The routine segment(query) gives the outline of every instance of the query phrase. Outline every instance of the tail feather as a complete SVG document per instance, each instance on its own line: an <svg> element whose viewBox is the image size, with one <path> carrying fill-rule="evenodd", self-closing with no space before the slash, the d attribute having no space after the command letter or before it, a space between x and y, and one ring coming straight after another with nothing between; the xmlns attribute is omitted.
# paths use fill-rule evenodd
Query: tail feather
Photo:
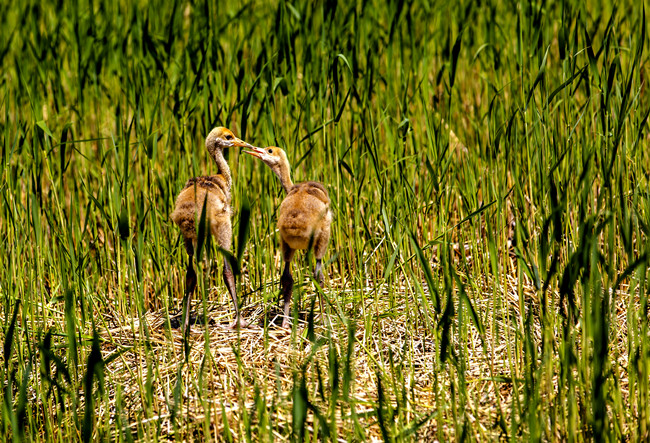
<svg viewBox="0 0 650 443"><path fill-rule="evenodd" d="M196 237L195 221L193 216L187 216L187 214L179 214L176 210L171 216L172 220L178 225L184 237L190 239L195 239Z"/></svg>

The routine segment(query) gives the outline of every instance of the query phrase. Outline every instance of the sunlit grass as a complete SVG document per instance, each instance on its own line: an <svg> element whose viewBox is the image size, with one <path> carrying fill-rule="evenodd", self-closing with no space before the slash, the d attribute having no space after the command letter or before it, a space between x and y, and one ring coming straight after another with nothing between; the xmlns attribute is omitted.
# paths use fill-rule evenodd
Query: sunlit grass
<svg viewBox="0 0 650 443"><path fill-rule="evenodd" d="M538 440L647 440L650 435L650 345L648 297L650 206L645 9L635 4L461 2L455 4L418 2L190 4L159 2L78 3L74 5L27 2L0 5L0 190L2 362L1 434L5 439L38 441L200 439L237 441L306 440ZM282 146L290 156L294 181L317 180L327 184L335 217L326 261L325 312L321 313L309 255L296 256L294 301L299 314L290 333L275 327L281 262L275 219L283 189L262 165L232 149L226 154L233 172L233 233L245 232L239 215L250 206L247 243L236 234L232 252L242 257L238 285L244 313L260 327L233 333L220 327L232 320L232 307L220 276L221 262L214 247L200 264L196 311L209 313L193 329L188 348L168 320L180 311L186 257L179 232L170 219L175 197L189 177L216 172L203 146L204 136L216 125L224 125L252 144Z"/></svg>

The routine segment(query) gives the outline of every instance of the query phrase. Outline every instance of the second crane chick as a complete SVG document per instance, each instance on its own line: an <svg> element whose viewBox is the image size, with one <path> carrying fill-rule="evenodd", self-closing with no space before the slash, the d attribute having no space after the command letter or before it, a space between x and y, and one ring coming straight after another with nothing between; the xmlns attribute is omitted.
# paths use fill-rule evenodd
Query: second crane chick
<svg viewBox="0 0 650 443"><path fill-rule="evenodd" d="M328 192L321 183L313 181L293 184L291 178L290 164L284 150L278 147L256 148L245 152L262 160L279 178L286 194L279 208L278 225L284 262L284 268L281 278L281 287L284 305L284 318L281 326L286 329L289 325L289 314L294 280L291 273L291 264L296 250L313 248L316 263L314 271L314 277L322 286L324 279L322 268L322 260L329 242L332 217Z"/></svg>
<svg viewBox="0 0 650 443"><path fill-rule="evenodd" d="M224 127L216 127L206 137L205 145L210 155L216 163L218 170L216 175L198 177L190 179L177 197L175 209L171 216L172 220L179 226L184 239L185 247L189 257L186 275L186 282L184 302L184 318L183 331L189 331L190 304L192 295L196 287L197 279L192 263L198 241L196 223L205 209L209 229L220 247L230 252L232 239L231 211L231 191L232 181L230 169L223 155L223 149L231 147L239 147L254 148L253 146L239 139L228 129ZM235 313L235 321L229 328L246 327L248 323L242 320L239 311L234 276L227 259L224 256L223 278L234 305Z"/></svg>

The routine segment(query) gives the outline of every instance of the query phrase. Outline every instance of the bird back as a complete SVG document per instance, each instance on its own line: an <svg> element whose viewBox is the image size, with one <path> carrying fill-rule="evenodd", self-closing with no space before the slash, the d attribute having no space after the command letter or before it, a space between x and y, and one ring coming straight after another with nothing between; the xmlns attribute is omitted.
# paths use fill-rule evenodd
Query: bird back
<svg viewBox="0 0 650 443"><path fill-rule="evenodd" d="M196 232L195 221L201 214L203 210L204 202L207 202L207 215L208 219L215 219L221 214L229 216L231 196L225 180L219 175L205 176L193 178L187 181L183 189L177 198L174 211L171 215L172 220L178 225L185 238L196 239Z"/></svg>
<svg viewBox="0 0 650 443"><path fill-rule="evenodd" d="M280 206L278 220L278 227L283 238L293 249L306 249L312 237L321 231L329 229L331 218L329 207L330 202L327 190L320 182L306 182L294 185Z"/></svg>

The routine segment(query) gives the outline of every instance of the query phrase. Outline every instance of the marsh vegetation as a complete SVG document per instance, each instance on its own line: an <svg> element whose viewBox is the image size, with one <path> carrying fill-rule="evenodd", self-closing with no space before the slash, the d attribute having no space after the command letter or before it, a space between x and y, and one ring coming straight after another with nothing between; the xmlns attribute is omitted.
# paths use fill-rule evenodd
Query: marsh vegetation
<svg viewBox="0 0 650 443"><path fill-rule="evenodd" d="M485 440L647 441L650 437L649 232L650 228L648 50L645 9L638 2L388 1L334 2L182 2L178 1L48 2L0 2L0 339L3 344L0 432L3 439L39 441L101 440L334 441ZM223 327L233 321L232 303L220 274L222 258L213 240L197 265L196 322L187 343L171 321L181 310L187 261L182 236L170 218L176 197L188 179L215 171L203 142L214 126L225 126L253 145L285 148L295 181L315 180L326 184L333 216L322 290L313 279L314 254L296 255L293 265L293 325L288 331L278 327L282 257L276 225L283 188L262 163L232 148L225 154L232 173L232 262L243 316L257 327L231 331Z"/></svg>

